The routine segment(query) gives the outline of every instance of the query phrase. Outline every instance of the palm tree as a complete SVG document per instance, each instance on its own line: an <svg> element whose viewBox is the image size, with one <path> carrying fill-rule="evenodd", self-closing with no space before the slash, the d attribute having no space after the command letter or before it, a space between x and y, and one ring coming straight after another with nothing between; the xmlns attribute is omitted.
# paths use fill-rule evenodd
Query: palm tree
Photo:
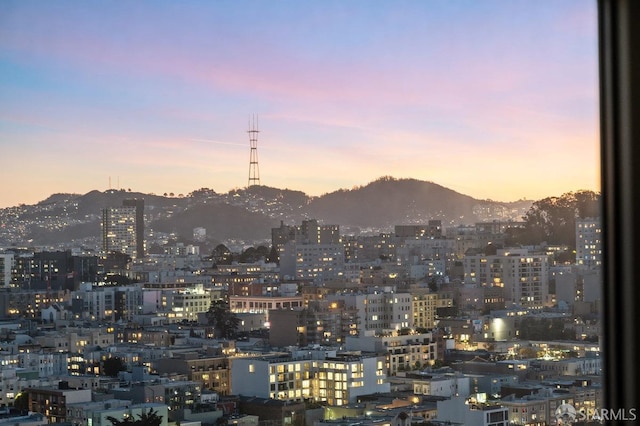
<svg viewBox="0 0 640 426"><path fill-rule="evenodd" d="M162 422L162 416L158 415L158 413L151 408L148 413L143 412L142 415L139 415L140 419L139 422L140 425L151 426L160 426Z"/></svg>
<svg viewBox="0 0 640 426"><path fill-rule="evenodd" d="M132 420L131 416L121 420L119 420L111 416L107 417L107 420L110 421L113 426L121 426L125 425L138 426L160 426L162 423L162 416L158 415L158 413L151 408L150 408L148 413L144 411L142 414L138 414L138 420Z"/></svg>

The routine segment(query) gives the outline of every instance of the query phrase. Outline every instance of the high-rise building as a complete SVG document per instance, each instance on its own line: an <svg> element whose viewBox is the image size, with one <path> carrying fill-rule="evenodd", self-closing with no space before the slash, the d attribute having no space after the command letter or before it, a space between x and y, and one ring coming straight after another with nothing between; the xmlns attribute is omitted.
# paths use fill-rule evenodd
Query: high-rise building
<svg viewBox="0 0 640 426"><path fill-rule="evenodd" d="M44 251L32 253L17 253L13 255L13 265L11 269L11 286L26 289L34 289L72 290L77 289L80 282L92 282L97 280L98 258L95 256L76 256L69 250L64 251Z"/></svg>
<svg viewBox="0 0 640 426"><path fill-rule="evenodd" d="M503 253L504 289L505 302L508 301L528 308L541 309L548 304L549 286L549 260L548 255L530 254L526 251L519 253Z"/></svg>
<svg viewBox="0 0 640 426"><path fill-rule="evenodd" d="M504 300L508 304L514 304L533 309L541 309L548 303L549 287L549 260L547 254L534 254L525 249L499 249L496 255L469 255L464 258L464 269L465 283L481 287L503 287Z"/></svg>
<svg viewBox="0 0 640 426"><path fill-rule="evenodd" d="M576 264L586 266L592 268L601 266L602 262L602 228L599 218L578 218L576 221Z"/></svg>
<svg viewBox="0 0 640 426"><path fill-rule="evenodd" d="M9 287L11 283L13 263L14 263L14 255L11 253L0 253L0 288L5 288Z"/></svg>
<svg viewBox="0 0 640 426"><path fill-rule="evenodd" d="M134 258L140 258L144 257L145 250L144 235L144 199L129 199L123 201L122 207L109 207L102 210L102 230L103 252L106 254L112 252L119 252L124 253Z"/></svg>

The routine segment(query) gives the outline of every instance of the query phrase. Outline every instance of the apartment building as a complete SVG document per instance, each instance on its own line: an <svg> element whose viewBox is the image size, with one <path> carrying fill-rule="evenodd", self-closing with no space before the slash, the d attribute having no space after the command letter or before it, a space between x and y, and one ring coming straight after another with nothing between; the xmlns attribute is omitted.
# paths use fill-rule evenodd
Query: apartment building
<svg viewBox="0 0 640 426"><path fill-rule="evenodd" d="M16 397L23 391L31 387L51 386L58 382L50 376L40 377L39 371L34 368L28 369L17 367L18 363L11 365L0 365L0 406L13 406ZM3 364L6 359L0 361Z"/></svg>
<svg viewBox="0 0 640 426"><path fill-rule="evenodd" d="M444 308L453 306L453 302L452 298L448 297L448 294L439 292L435 293L425 289L411 291L413 325L415 329L425 329L429 330L435 327L435 323L438 308Z"/></svg>
<svg viewBox="0 0 640 426"><path fill-rule="evenodd" d="M347 309L356 309L358 313L358 329L360 333L369 330L382 334L390 330L397 330L413 327L412 298L411 294L407 293L396 293L392 287L385 287L381 288L374 288L368 293L339 293L326 296L328 301L342 301Z"/></svg>
<svg viewBox="0 0 640 426"><path fill-rule="evenodd" d="M34 337L35 342L39 344L43 347L50 348L56 351L72 352L73 353L82 351L86 347L107 347L114 344L114 329L111 327L102 329L96 328L69 328L63 332L46 332L41 335Z"/></svg>
<svg viewBox="0 0 640 426"><path fill-rule="evenodd" d="M424 395L445 397L449 398L453 396L469 397L470 393L471 383L471 378L458 374L452 375L431 375L413 376L413 392L417 395Z"/></svg>
<svg viewBox="0 0 640 426"><path fill-rule="evenodd" d="M369 394L389 392L390 387L386 380L385 360L383 356L369 355L346 354L329 354L321 359L314 359L310 357L294 357L289 354L284 354L271 356L234 358L232 362L232 390L233 394L252 395L263 398L294 401L312 400L338 406L356 402L358 396Z"/></svg>
<svg viewBox="0 0 640 426"><path fill-rule="evenodd" d="M229 296L229 307L232 313L264 313L268 319L268 314L270 310L285 309L292 309L301 308L303 305L303 296L291 296L287 297L279 296Z"/></svg>
<svg viewBox="0 0 640 426"><path fill-rule="evenodd" d="M102 210L102 219L101 223L102 233L102 250L105 255L111 252L117 252L126 254L134 258L143 258L145 254L144 227L144 200L140 199L132 199L128 200L123 200L122 206L114 207L108 207Z"/></svg>
<svg viewBox="0 0 640 426"><path fill-rule="evenodd" d="M270 331L269 340L272 346L281 347L293 345L307 346L311 344L330 345L339 345L344 343L347 336L358 335L358 312L354 309L347 309L342 301L311 300L306 308L285 309L273 310L269 312Z"/></svg>
<svg viewBox="0 0 640 426"><path fill-rule="evenodd" d="M279 228L272 228L272 245L280 254L286 242L295 241L302 243L313 244L339 244L341 241L339 225L322 225L316 219L303 220L300 226L295 226L285 225L282 221Z"/></svg>
<svg viewBox="0 0 640 426"><path fill-rule="evenodd" d="M340 243L325 244L305 243L294 241L289 241L283 247L280 257L280 275L281 279L307 279L319 282L337 279L343 277L343 272L345 260L345 253L344 246Z"/></svg>
<svg viewBox="0 0 640 426"><path fill-rule="evenodd" d="M530 253L527 249L499 249L496 255L486 255L482 254L465 256L463 261L464 269L465 283L480 286L490 287L495 286L505 288L503 292L505 303L519 305L525 308L534 309L541 309L549 303L549 259L547 255Z"/></svg>
<svg viewBox="0 0 640 426"><path fill-rule="evenodd" d="M29 411L40 413L45 415L50 423L63 422L68 421L67 415L68 415L67 409L69 404L78 403L86 403L91 402L92 398L90 389L69 389L65 382L60 382L59 387L41 388L31 388L27 389L29 400Z"/></svg>
<svg viewBox="0 0 640 426"><path fill-rule="evenodd" d="M361 351L374 353L385 354L387 371L388 376L395 376L399 371L403 371L423 368L432 365L436 358L437 354L437 345L431 333L409 334L403 334L393 333L386 335L376 335L371 331L359 336L353 336L347 337L346 344L346 350L351 351Z"/></svg>
<svg viewBox="0 0 640 426"><path fill-rule="evenodd" d="M600 218L576 218L576 265L583 265L588 268L596 268L602 266L602 227Z"/></svg>
<svg viewBox="0 0 640 426"><path fill-rule="evenodd" d="M172 357L159 359L152 362L155 371L160 375L176 373L186 375L187 379L201 384L201 389L213 391L221 395L228 395L230 392L230 382L229 359L225 357L202 356L194 352L187 353L179 353Z"/></svg>
<svg viewBox="0 0 640 426"><path fill-rule="evenodd" d="M96 320L113 319L115 308L115 299L116 287L99 287L95 286L91 283L82 283L77 291L72 292L71 297L71 308L75 317L81 319Z"/></svg>
<svg viewBox="0 0 640 426"><path fill-rule="evenodd" d="M14 263L14 253L0 253L0 288L10 288L12 281L12 271Z"/></svg>

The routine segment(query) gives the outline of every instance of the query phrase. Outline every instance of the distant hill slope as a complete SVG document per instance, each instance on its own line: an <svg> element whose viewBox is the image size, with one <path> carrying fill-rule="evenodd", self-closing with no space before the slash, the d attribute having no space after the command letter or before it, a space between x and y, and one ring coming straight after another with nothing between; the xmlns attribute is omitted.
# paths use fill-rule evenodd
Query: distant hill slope
<svg viewBox="0 0 640 426"><path fill-rule="evenodd" d="M249 198L259 198L267 200L271 200L278 203L287 204L291 206L302 206L307 204L311 198L305 193L301 191L288 189L282 189L259 185L261 186L256 185L246 188L233 190L229 192L229 196L233 196L236 195Z"/></svg>
<svg viewBox="0 0 640 426"><path fill-rule="evenodd" d="M250 212L245 209L227 204L199 204L184 210L172 216L154 221L151 225L156 231L169 233L173 232L185 238L191 238L194 228L199 227L205 228L208 236L220 241L231 239L236 239L252 241L270 238L271 228L277 226L277 221L269 218L262 214Z"/></svg>
<svg viewBox="0 0 640 426"><path fill-rule="evenodd" d="M169 197L121 190L93 191L83 195L73 194L55 194L35 205L22 206L18 209L0 209L0 244L27 242L34 244L50 244L86 238L100 238L100 221L102 209L111 206L121 206L124 199L141 198L145 201L146 227L161 232L172 232L188 240L192 237L194 228L203 226L207 231L207 235L219 241L230 239L253 241L269 238L271 228L279 225L280 221L290 225L299 223L306 218L315 218L325 223L390 231L395 224L425 223L430 219L441 219L444 225L471 224L477 221L509 217L518 219L532 202L522 200L511 203L500 203L489 200L478 200L434 183L412 179L398 179L384 177L366 185L349 190L342 189L314 198L301 191L260 186L254 186L221 194L209 189L201 188L184 197Z"/></svg>
<svg viewBox="0 0 640 426"><path fill-rule="evenodd" d="M145 199L145 210L147 207L160 208L167 208L175 205L182 206L187 205L184 198L165 197L137 192L129 192L121 190L109 190L102 192L94 190L76 199L79 214L101 214L102 209L113 206L122 206L123 199Z"/></svg>
<svg viewBox="0 0 640 426"><path fill-rule="evenodd" d="M322 218L330 223L372 227L384 227L415 222L424 222L430 219L441 219L445 223L453 220L464 223L474 223L477 219L472 209L479 204L498 204L493 202L477 200L434 183L412 179L397 179L385 177L372 182L365 186L350 190L339 190L322 196L312 200L305 211L312 217Z"/></svg>

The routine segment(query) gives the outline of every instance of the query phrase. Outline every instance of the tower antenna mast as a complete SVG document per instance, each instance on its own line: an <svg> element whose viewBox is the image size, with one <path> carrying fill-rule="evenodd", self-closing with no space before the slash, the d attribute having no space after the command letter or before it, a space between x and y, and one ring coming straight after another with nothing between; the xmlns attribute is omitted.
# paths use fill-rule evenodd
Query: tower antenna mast
<svg viewBox="0 0 640 426"><path fill-rule="evenodd" d="M259 132L258 127L258 116L252 116L249 121L249 129L247 133L249 134L250 148L250 159L249 168L248 187L255 185L260 185L260 179L259 170L257 149L258 135Z"/></svg>

